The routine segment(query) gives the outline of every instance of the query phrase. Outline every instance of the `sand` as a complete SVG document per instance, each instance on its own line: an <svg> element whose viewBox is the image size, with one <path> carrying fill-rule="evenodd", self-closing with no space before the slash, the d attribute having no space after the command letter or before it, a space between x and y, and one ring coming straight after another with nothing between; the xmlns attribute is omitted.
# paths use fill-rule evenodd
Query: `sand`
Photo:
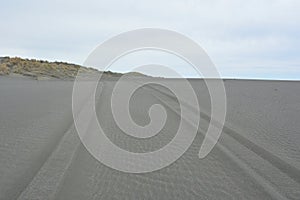
<svg viewBox="0 0 300 200"><path fill-rule="evenodd" d="M197 94L202 111L199 131L192 145L184 155L173 164L158 171L144 174L128 174L109 168L93 158L80 142L71 118L71 107L72 81L39 81L21 78L0 77L0 199L159 199L299 199L300 190L300 122L300 82L270 81L225 80L227 96L227 117L224 129L217 145L205 159L198 159L199 149L203 140L203 133L207 129L210 110L209 94L203 80L189 80ZM98 117L110 139L120 147L135 152L146 152L155 150L164 146L171 140L178 127L180 118L177 114L180 110L178 103L167 90L156 85L139 89L133 97L130 105L132 117L138 124L144 125L150 122L146 112L152 104L161 103L166 107L168 118L165 126L160 133L149 140L138 140L124 134L113 120L110 108L110 95L116 81L108 79L104 81L98 101ZM170 80L179 84L180 80Z"/></svg>

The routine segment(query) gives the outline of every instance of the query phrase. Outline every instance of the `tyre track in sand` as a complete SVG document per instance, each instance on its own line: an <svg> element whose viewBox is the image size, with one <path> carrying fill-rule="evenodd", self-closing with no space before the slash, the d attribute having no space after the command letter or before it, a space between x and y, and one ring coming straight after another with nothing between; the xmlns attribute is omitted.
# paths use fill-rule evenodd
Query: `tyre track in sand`
<svg viewBox="0 0 300 200"><path fill-rule="evenodd" d="M43 165L32 180L18 197L18 200L31 200L36 199L49 200L54 199L62 184L70 166L72 163L78 152L78 150L81 144L79 137L76 131L75 123L73 122L67 131L63 135L62 139L61 139L56 147ZM96 102L99 102L100 97L96 98ZM81 112L82 108L88 104L84 104L79 112ZM103 86L101 82L100 87L101 91Z"/></svg>
<svg viewBox="0 0 300 200"><path fill-rule="evenodd" d="M225 125L223 127L223 132L233 138L239 143L246 147L251 151L270 163L277 168L282 172L298 183L300 183L300 170L297 168L291 165L266 149L256 144L247 138L245 137L237 131ZM201 115L207 122L211 121L212 124L217 127L220 128L222 127L222 124L216 120L211 118L208 114L202 111L201 110ZM173 99L175 98L175 97L160 90L154 87L150 86L148 87L150 87L158 92L167 96ZM183 102L184 105L190 108L191 112L192 111L194 110L193 106L188 104L185 102Z"/></svg>
<svg viewBox="0 0 300 200"><path fill-rule="evenodd" d="M223 133L230 136L232 138L237 142L270 163L292 179L299 183L300 177L300 171L296 168L287 163L275 155L263 148L257 145L234 130L224 125L223 129ZM218 142L215 147L225 154L228 158L247 174L251 178L261 186L272 198L277 199L288 199L275 188L272 184L253 169L245 162L233 153L230 149L223 145ZM209 123L211 121L212 125L218 128L222 128L221 123L211 118L208 114L201 111L201 117ZM170 106L168 102L152 92L153 97L154 96L164 105L175 112L176 114L180 116L180 112L171 106ZM173 100L177 98L173 96L152 86L148 86L148 87ZM182 102L183 106L189 107L191 111L195 111L194 110L193 106L186 103L187 102ZM193 126L195 126L191 119L183 119L188 123ZM203 136L207 132L200 127L199 126L199 131Z"/></svg>

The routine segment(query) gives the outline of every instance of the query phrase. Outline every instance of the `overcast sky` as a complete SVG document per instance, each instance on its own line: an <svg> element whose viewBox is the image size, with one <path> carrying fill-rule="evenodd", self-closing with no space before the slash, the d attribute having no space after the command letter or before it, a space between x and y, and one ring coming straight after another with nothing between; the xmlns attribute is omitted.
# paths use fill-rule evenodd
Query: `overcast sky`
<svg viewBox="0 0 300 200"><path fill-rule="evenodd" d="M29 58L64 61L82 64L91 51L105 40L122 32L145 27L162 28L177 31L189 37L201 45L212 59L220 73L224 77L287 79L300 79L300 1L294 0L254 0L250 1L224 0L212 0L208 1L194 0L175 0L169 1L159 0L143 1L101 0L93 1L89 0L81 1L73 0L61 1L25 0L20 1L12 0L1 1L0 17L0 56L19 56ZM127 71L126 67L122 68L121 65L129 65L148 64L153 58L155 63L168 61L170 65L174 64L176 70L186 76L192 76L192 72L185 69L189 66L179 66L180 62L168 55L158 55L152 52L145 54L138 54L129 58L114 69L118 71Z"/></svg>

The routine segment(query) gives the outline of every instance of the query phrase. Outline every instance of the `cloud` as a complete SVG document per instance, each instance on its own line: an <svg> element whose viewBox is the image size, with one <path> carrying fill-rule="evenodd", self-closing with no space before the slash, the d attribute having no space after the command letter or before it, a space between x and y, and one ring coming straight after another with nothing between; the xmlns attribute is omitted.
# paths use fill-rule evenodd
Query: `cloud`
<svg viewBox="0 0 300 200"><path fill-rule="evenodd" d="M159 0L145 1L130 0L126 1L109 0L95 1L90 0L84 1L73 0L61 1L41 1L29 0L27 1L10 1L2 2L0 17L1 28L0 47L0 55L13 55L54 60L62 60L81 64L90 52L99 44L110 37L122 32L138 28L149 27L165 28L177 31L188 36L197 42L206 50L221 72L227 76L231 73L235 76L244 76L255 71L259 74L262 70L277 71L276 66L287 66L285 74L289 71L295 78L295 72L287 67L292 65L294 69L300 69L300 64L299 56L300 48L299 38L300 34L300 12L300 2L295 0L268 0L262 1L214 0L210 1L188 0L184 1L180 0L166 1ZM275 78L281 75L275 72ZM300 78L300 70L298 74Z"/></svg>

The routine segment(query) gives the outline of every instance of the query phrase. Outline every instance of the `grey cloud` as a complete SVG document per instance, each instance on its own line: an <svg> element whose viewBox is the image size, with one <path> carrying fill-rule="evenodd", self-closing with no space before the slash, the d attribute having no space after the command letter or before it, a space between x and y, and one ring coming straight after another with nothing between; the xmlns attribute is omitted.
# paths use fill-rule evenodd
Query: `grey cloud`
<svg viewBox="0 0 300 200"><path fill-rule="evenodd" d="M165 28L177 31L186 35L198 42L208 53L213 59L221 71L230 66L243 66L243 70L253 71L249 66L265 66L272 70L272 64L283 63L287 65L296 65L300 68L298 56L300 49L299 37L300 33L298 26L300 22L300 2L295 0L253 1L223 0L201 1L192 0L182 1L177 0L171 1L138 1L134 0L124 1L90 1L70 1L38 1L31 0L27 1L12 1L2 3L2 9L0 15L0 21L2 25L0 41L0 55L13 55L29 57L38 57L51 60L55 58L81 64L87 55L99 44L110 37L122 32L138 28L149 27Z"/></svg>

